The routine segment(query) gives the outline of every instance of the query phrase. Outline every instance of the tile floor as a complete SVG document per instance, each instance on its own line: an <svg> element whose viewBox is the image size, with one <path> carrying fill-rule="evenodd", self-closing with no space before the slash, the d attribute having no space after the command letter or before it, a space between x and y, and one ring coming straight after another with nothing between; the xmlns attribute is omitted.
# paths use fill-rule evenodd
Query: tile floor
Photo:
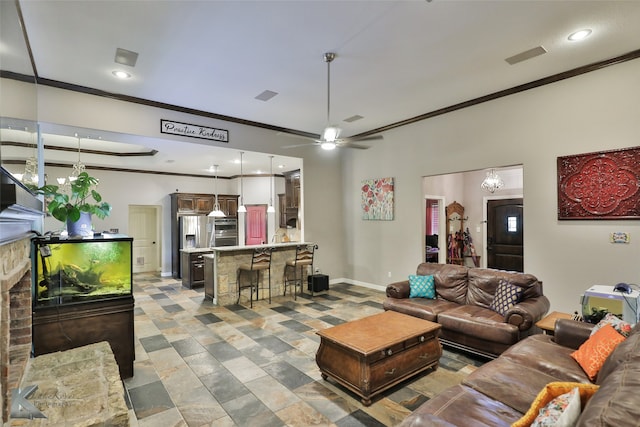
<svg viewBox="0 0 640 427"><path fill-rule="evenodd" d="M344 427L359 426L388 426L396 424L427 399L435 388L449 386L442 381L449 375L454 383L484 361L462 354L445 350L437 373L442 385L429 382L429 371L386 392L369 407L363 406L357 397L331 381L322 380L315 361L319 340L315 331L382 311L383 293L365 288L343 284L332 285L328 292L315 295L313 299L306 295L294 301L290 295L274 297L271 304L261 300L251 309L243 305L218 307L205 300L203 290L182 288L180 281L149 274L137 274L134 278L136 353L133 377L124 381L133 426L293 426L323 425Z"/></svg>

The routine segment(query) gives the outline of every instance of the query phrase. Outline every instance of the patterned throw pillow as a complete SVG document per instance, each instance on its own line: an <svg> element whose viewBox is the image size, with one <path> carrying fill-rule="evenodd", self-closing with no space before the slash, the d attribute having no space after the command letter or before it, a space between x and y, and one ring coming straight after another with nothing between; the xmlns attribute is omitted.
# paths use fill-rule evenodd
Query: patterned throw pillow
<svg viewBox="0 0 640 427"><path fill-rule="evenodd" d="M630 333L632 328L631 324L620 319L612 313L607 313L603 319L593 328L590 335L594 335L597 331L605 325L609 324L619 333L626 338Z"/></svg>
<svg viewBox="0 0 640 427"><path fill-rule="evenodd" d="M555 398L561 395L569 392L577 387L580 397L581 407L584 407L592 396L598 391L599 387L598 385L587 383L565 382L550 382L540 391L528 410L520 419L512 424L511 427L529 427L539 414L541 409Z"/></svg>
<svg viewBox="0 0 640 427"><path fill-rule="evenodd" d="M494 296L494 298L490 306L490 309L500 314L505 315L508 310L520 300L523 290L521 287L513 285L504 280L500 280L499 285Z"/></svg>
<svg viewBox="0 0 640 427"><path fill-rule="evenodd" d="M593 335L579 347L579 349L571 353L571 357L576 360L591 380L593 381L609 355L615 348L618 344L626 339L614 329L609 323L602 327Z"/></svg>
<svg viewBox="0 0 640 427"><path fill-rule="evenodd" d="M541 427L545 426L554 427L565 427L574 426L581 413L581 403L578 388L575 388L570 391L555 398L540 410L539 414L531 425L531 427Z"/></svg>
<svg viewBox="0 0 640 427"><path fill-rule="evenodd" d="M424 298L435 299L435 284L434 277L431 275L427 276L411 275L409 276L410 292L410 298Z"/></svg>

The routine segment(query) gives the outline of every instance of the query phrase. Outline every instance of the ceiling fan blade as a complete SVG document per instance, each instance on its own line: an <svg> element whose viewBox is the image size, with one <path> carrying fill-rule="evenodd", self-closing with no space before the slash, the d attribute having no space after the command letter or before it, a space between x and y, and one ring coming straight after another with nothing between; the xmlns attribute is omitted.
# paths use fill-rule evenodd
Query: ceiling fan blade
<svg viewBox="0 0 640 427"><path fill-rule="evenodd" d="M315 146L319 145L319 144L315 142L311 143L311 142L309 143L298 144L292 145L283 146L280 148L286 149L290 148L307 147Z"/></svg>
<svg viewBox="0 0 640 427"><path fill-rule="evenodd" d="M342 138L339 140L346 142L356 142L367 141L380 140L384 139L382 135L371 135L373 136L355 137L350 137Z"/></svg>
<svg viewBox="0 0 640 427"><path fill-rule="evenodd" d="M364 149L367 149L371 147L363 145L362 145L344 141L342 141L337 143L337 147L342 148Z"/></svg>

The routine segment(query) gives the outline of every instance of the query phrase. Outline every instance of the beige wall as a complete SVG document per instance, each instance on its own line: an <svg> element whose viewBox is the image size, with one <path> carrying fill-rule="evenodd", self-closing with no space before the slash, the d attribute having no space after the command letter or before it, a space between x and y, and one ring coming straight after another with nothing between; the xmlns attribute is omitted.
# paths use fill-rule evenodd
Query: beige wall
<svg viewBox="0 0 640 427"><path fill-rule="evenodd" d="M355 242L347 250L347 277L374 283L385 283L406 278L421 260L423 210L422 177L432 175L504 165L522 164L524 172L525 270L543 279L545 293L550 298L553 310L572 311L578 309L579 295L592 284L614 284L621 281L640 283L640 223L636 221L557 221L556 160L558 156L637 146L640 124L637 114L640 109L640 61L633 61L533 90L444 115L385 133L385 139L369 150L352 154L345 160L344 190L346 242ZM396 219L390 222L360 220L357 202L359 185L362 179L392 175L396 180ZM609 232L624 231L631 233L631 244L609 244Z"/></svg>

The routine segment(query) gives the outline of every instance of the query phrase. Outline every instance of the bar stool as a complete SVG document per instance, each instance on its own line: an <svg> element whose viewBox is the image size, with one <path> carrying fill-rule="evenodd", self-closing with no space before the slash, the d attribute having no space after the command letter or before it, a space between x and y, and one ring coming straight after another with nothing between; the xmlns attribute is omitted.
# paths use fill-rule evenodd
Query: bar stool
<svg viewBox="0 0 640 427"><path fill-rule="evenodd" d="M307 266L311 266L311 270L313 274L314 251L319 248L317 244L310 244L308 245L298 245L296 248L296 254L294 259L286 261L284 272L284 291L283 295L286 295L287 287L290 283L293 283L294 289L293 288L294 300L296 300L296 289L299 282L300 286L300 293L303 294L303 287L304 271ZM287 272L291 272L291 268L293 271L293 279L290 279ZM298 266L300 273L300 278L298 278Z"/></svg>
<svg viewBox="0 0 640 427"><path fill-rule="evenodd" d="M271 253L274 248L256 248L253 252L250 264L239 265L237 272L238 296L236 304L238 304L240 299L241 291L243 289L250 288L250 306L252 309L254 287L256 294L256 300L258 300L258 289L265 289L260 287L260 271L268 271L268 280L269 304L271 304ZM241 285L241 276L243 272L250 274L249 280L249 284ZM254 285L253 280L254 276L256 280Z"/></svg>

